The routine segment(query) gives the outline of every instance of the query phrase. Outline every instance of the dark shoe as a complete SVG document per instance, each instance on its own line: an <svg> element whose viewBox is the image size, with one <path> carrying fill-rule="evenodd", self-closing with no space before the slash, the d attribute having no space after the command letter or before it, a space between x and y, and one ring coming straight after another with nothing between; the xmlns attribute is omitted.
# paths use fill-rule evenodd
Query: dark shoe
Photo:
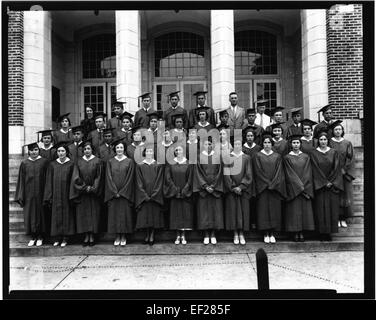
<svg viewBox="0 0 376 320"><path fill-rule="evenodd" d="M154 240L150 241L149 240L149 245L152 246L154 245Z"/></svg>
<svg viewBox="0 0 376 320"><path fill-rule="evenodd" d="M144 245L149 244L149 240L145 240L142 242Z"/></svg>
<svg viewBox="0 0 376 320"><path fill-rule="evenodd" d="M90 241L89 244L90 248L91 247L95 245L95 241Z"/></svg>
<svg viewBox="0 0 376 320"><path fill-rule="evenodd" d="M299 237L298 233L295 233L294 238L294 242L298 242L299 241Z"/></svg>
<svg viewBox="0 0 376 320"><path fill-rule="evenodd" d="M82 246L85 247L89 245L89 242L83 242Z"/></svg>
<svg viewBox="0 0 376 320"><path fill-rule="evenodd" d="M299 239L300 242L304 242L305 240L303 234L300 234Z"/></svg>

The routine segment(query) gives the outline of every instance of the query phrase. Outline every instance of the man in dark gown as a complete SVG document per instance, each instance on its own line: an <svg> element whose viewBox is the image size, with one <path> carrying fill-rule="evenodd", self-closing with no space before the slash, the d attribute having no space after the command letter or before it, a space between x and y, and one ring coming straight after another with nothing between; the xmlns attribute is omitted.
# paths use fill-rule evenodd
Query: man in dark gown
<svg viewBox="0 0 376 320"><path fill-rule="evenodd" d="M198 113L198 108L202 107L207 108L207 110L208 116L207 121L214 126L215 126L215 115L214 110L206 105L206 97L207 91L199 91L193 94L196 96L197 101L197 105L196 107L191 109L189 113L189 128L192 128L197 124L198 120L198 116L197 111Z"/></svg>
<svg viewBox="0 0 376 320"><path fill-rule="evenodd" d="M332 111L332 107L328 104L323 107L317 112L319 114L321 111L325 120L322 121L314 127L313 136L315 138L317 138L319 133L325 131L323 132L327 132L329 141L333 135L332 130L329 126L333 121Z"/></svg>
<svg viewBox="0 0 376 320"><path fill-rule="evenodd" d="M109 119L107 124L107 128L119 129L123 126L121 125L122 119L122 114L124 110L124 104L127 102L121 101L118 99L113 103L112 108L115 115L113 118Z"/></svg>
<svg viewBox="0 0 376 320"><path fill-rule="evenodd" d="M182 107L178 105L180 99L178 93L181 91L177 91L169 94L169 99L171 106L171 107L167 109L164 113L165 127L171 130L174 126L172 122L172 117L176 114L184 113L183 114L184 118L184 122L183 126L187 131L188 127L188 115L187 110L183 109Z"/></svg>
<svg viewBox="0 0 376 320"><path fill-rule="evenodd" d="M142 106L135 114L134 122L134 126L138 127L139 126L144 128L148 128L148 121L147 113L150 113L154 111L153 107L151 105L151 93L147 92L140 96L139 95L139 100L141 97L142 101Z"/></svg>

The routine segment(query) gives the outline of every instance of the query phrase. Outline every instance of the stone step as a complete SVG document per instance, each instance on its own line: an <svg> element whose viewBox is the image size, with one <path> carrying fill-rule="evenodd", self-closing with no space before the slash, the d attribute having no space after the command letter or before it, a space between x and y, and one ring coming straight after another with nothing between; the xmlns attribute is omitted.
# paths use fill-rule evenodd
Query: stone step
<svg viewBox="0 0 376 320"><path fill-rule="evenodd" d="M201 255L216 254L229 254L250 253L254 254L258 249L263 248L268 253L303 252L322 252L345 251L364 251L364 245L363 238L347 238L335 239L331 242L309 241L298 243L287 241L279 241L277 238L277 244L266 244L261 241L248 241L246 245L242 246L240 245L236 246L230 242L220 242L216 245L205 245L200 242L190 242L186 245L176 245L171 242L159 242L157 236L156 243L152 246L129 242L125 247L115 247L110 243L99 243L92 247L84 247L80 244L69 244L64 248L58 247L54 247L50 244L45 244L40 247L27 247L27 243L20 243L10 248L9 253L12 257L19 256L65 256L88 255L178 255L197 254Z"/></svg>

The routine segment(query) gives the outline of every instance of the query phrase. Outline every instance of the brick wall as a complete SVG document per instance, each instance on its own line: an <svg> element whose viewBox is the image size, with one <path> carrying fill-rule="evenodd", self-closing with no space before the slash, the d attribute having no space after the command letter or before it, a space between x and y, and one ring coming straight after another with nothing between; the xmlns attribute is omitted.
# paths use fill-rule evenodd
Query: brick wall
<svg viewBox="0 0 376 320"><path fill-rule="evenodd" d="M8 94L9 126L23 126L23 107L24 103L23 92L24 79L23 74L23 12L9 11L8 36Z"/></svg>
<svg viewBox="0 0 376 320"><path fill-rule="evenodd" d="M359 111L363 110L363 53L362 49L363 45L362 26L362 4L355 4L353 5L336 5L327 10L326 20L327 26L327 45L328 67L328 81L329 103L333 105L334 117L344 119L359 119Z"/></svg>

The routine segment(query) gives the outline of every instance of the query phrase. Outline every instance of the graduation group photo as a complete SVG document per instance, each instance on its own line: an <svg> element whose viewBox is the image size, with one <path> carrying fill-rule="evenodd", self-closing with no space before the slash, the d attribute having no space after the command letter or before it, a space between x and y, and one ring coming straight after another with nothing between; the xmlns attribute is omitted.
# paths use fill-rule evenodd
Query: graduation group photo
<svg viewBox="0 0 376 320"><path fill-rule="evenodd" d="M204 289L257 288L256 251L262 248L269 257L270 287L278 289L332 289L341 292L364 293L364 166L362 18L363 5L355 3L343 5L334 4L322 9L164 10L55 10L45 7L22 11L8 8L8 119L10 288L14 290L195 288ZM143 268L151 268L152 272L143 273ZM192 268L181 272L177 268Z"/></svg>

